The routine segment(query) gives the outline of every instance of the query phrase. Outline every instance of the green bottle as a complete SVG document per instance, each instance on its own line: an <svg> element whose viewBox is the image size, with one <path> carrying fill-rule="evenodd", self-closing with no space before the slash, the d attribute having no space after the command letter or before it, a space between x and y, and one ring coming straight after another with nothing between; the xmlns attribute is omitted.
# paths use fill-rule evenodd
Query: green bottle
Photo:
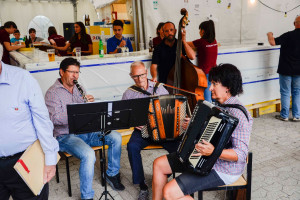
<svg viewBox="0 0 300 200"><path fill-rule="evenodd" d="M100 58L104 57L104 52L102 39L100 37L99 44L99 57L102 57Z"/></svg>

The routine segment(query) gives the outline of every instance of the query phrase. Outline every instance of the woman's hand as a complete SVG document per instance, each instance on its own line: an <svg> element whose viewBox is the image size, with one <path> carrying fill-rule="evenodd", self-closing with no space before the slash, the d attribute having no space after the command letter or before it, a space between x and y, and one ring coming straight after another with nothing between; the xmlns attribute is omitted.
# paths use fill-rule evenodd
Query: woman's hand
<svg viewBox="0 0 300 200"><path fill-rule="evenodd" d="M214 146L210 143L204 140L201 141L203 142L200 142L195 145L195 149L196 149L198 153L192 155L195 156L202 156L200 155L206 156L210 156L214 150Z"/></svg>

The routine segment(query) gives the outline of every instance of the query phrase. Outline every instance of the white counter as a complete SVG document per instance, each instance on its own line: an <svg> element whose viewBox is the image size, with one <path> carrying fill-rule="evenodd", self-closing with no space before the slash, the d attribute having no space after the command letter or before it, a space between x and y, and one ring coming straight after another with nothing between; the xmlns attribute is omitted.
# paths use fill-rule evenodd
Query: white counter
<svg viewBox="0 0 300 200"><path fill-rule="evenodd" d="M246 105L280 98L279 90L278 75L276 72L279 58L279 46L272 47L268 46L250 46L220 47L217 63L230 63L236 65L241 71L243 79L244 93L238 98ZM103 58L100 58L96 55L82 57L81 66L81 72L79 81L86 89L88 93L94 95L97 100L116 100L121 98L122 94L128 87L134 83L129 74L130 64L135 61L142 60L148 68L151 64L151 55L145 52L131 52L128 56L122 57L122 55L107 55ZM32 73L39 83L44 94L47 90L55 81L60 76L58 75L60 61L64 58L56 57L56 62L47 62L47 54L43 52L39 54L39 62L36 63L37 58L33 59L33 53L23 52L10 52L11 56L16 60L19 66L23 67Z"/></svg>

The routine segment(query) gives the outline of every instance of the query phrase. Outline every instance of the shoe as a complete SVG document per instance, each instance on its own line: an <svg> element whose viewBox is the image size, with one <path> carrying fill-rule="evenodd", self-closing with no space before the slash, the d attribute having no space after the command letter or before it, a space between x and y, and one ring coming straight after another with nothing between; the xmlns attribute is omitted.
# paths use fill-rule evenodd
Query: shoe
<svg viewBox="0 0 300 200"><path fill-rule="evenodd" d="M106 175L106 179L107 183L109 183L110 186L115 190L121 191L125 189L125 186L121 183L120 178L120 173L118 173L118 174L114 176L110 176Z"/></svg>
<svg viewBox="0 0 300 200"><path fill-rule="evenodd" d="M300 118L293 117L292 120L294 122L300 122Z"/></svg>
<svg viewBox="0 0 300 200"><path fill-rule="evenodd" d="M280 115L275 115L275 118L279 120L286 121L288 121L288 118L284 118Z"/></svg>
<svg viewBox="0 0 300 200"><path fill-rule="evenodd" d="M148 200L149 198L149 191L147 190L140 190L138 198L138 200Z"/></svg>

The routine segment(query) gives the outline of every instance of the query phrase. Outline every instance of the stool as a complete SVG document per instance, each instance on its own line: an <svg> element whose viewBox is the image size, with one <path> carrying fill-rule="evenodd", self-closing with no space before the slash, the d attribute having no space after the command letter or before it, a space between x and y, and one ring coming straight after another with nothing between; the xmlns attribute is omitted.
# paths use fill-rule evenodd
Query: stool
<svg viewBox="0 0 300 200"><path fill-rule="evenodd" d="M71 185L70 175L69 168L69 158L73 156L72 155L65 152L59 152L59 154L61 157L61 158L65 160L66 164L67 179L68 185L68 193L70 197L72 196ZM92 147L92 148L95 152L97 151L101 151L99 152L100 156L100 167L102 167L102 162L101 164L102 158L102 146L95 146L97 147ZM56 165L56 180L58 184L59 182L59 178L58 165Z"/></svg>
<svg viewBox="0 0 300 200"><path fill-rule="evenodd" d="M251 199L251 192L252 174L252 152L250 152L248 153L247 162L247 179L245 179L243 175L235 182L233 184L220 186L218 187L210 188L202 191L198 191L198 200L202 200L203 198L203 191L209 191L222 190L226 190L231 191L231 193L230 195L232 200L233 196L233 190L246 189L246 199L249 200Z"/></svg>

